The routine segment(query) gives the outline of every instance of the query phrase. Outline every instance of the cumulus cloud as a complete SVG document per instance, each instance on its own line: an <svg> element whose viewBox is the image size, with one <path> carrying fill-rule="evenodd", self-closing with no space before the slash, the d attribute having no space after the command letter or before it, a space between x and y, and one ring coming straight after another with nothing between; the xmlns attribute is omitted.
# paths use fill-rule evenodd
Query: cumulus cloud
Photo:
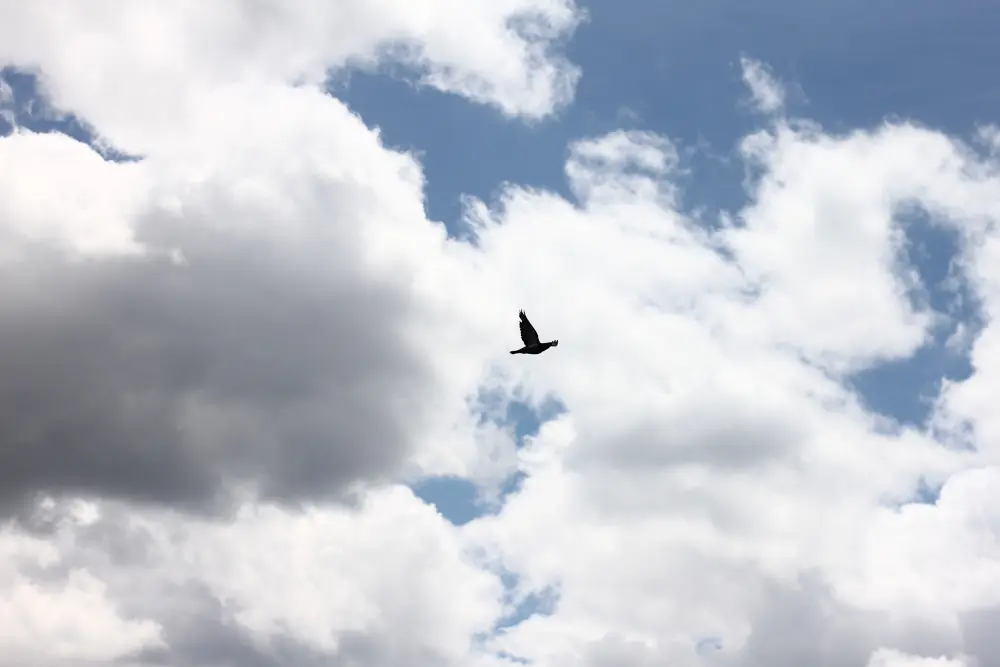
<svg viewBox="0 0 1000 667"><path fill-rule="evenodd" d="M334 99L303 89L288 89L229 121L231 131L257 137L238 150L210 145L213 133L195 134L195 155L121 164L104 163L94 152L64 136L19 133L4 141L0 161L10 167L2 205L10 239L5 249L2 327L2 491L7 497L33 490L108 493L153 500L209 502L222 484L247 485L265 495L288 498L340 493L356 480L388 474L404 457L433 392L435 372L413 335L421 317L404 260L379 251L379 234L433 246L444 233L422 221L419 174L411 158L379 150L377 140ZM258 132L276 115L298 115L296 124L271 125L283 137L264 139ZM218 105L248 103L254 91L214 99ZM397 194L373 193L370 183L389 177ZM339 166L313 163L321 146ZM308 136L310 157L297 153ZM59 169L42 174L50 160ZM353 167L339 159L352 154Z"/></svg>
<svg viewBox="0 0 1000 667"><path fill-rule="evenodd" d="M559 54L557 46L584 18L572 0L515 0L454 3L444 0L414 4L405 0L373 4L364 0L331 3L324 0L234 0L210 6L191 0L174 3L139 2L124 7L113 0L84 4L60 0L41 8L10 0L0 4L0 62L39 70L55 105L83 114L116 147L129 153L145 153L173 144L189 123L212 112L204 96L217 86L237 81L296 83L322 81L330 69L350 65L374 68L394 61L411 69L422 83L492 105L513 116L544 117L571 100L579 71Z"/></svg>
<svg viewBox="0 0 1000 667"><path fill-rule="evenodd" d="M24 665L29 658L53 664L120 659L127 664L225 665L234 660L246 665L452 665L464 662L470 636L487 631L500 612L501 583L490 571L479 568L456 530L404 488L389 488L372 494L356 509L331 508L292 513L272 507L245 508L230 522L198 521L168 512L137 512L115 503L81 506L72 502L50 503L40 511L48 527L43 538L27 536L12 527L0 533L0 553L8 554L4 565L21 573L14 589L6 588L0 618L7 618L0 639L4 648L1 665ZM27 584L24 573L43 584Z"/></svg>
<svg viewBox="0 0 1000 667"><path fill-rule="evenodd" d="M863 664L883 644L917 655L951 655L963 648L967 613L997 606L989 519L966 531L966 517L990 515L992 456L954 448L921 430L901 428L865 411L844 380L860 369L909 356L928 341L929 327L941 317L912 296L919 286L901 251L912 209L923 208L939 223L972 235L968 248L982 250L982 222L995 217L1000 196L995 165L953 138L903 123L837 137L809 124L780 124L743 142L743 156L759 171L735 224L711 235L670 205L672 147L642 134L612 135L574 147L566 170L581 199L576 206L535 191L510 188L492 216L477 210L478 244L497 275L512 275L516 292L545 283L545 293L532 292L533 309L553 314L568 341L558 363L548 359L517 372L517 381L564 400L568 413L544 429L521 456L527 480L496 517L484 518L468 527L521 576L524 590L559 590L556 613L531 618L496 638L497 649L547 664L598 665L610 651L628 664L693 664L704 659L727 665ZM944 484L937 506L912 505L921 482ZM985 385L963 420L991 419ZM720 636L723 650L697 657L695 637ZM971 380L952 385L949 396L960 397ZM587 308L568 296L585 292ZM997 264L984 258L976 265L985 271Z"/></svg>
<svg viewBox="0 0 1000 667"><path fill-rule="evenodd" d="M0 3L0 61L38 69L53 100L142 161L114 164L70 137L18 131L0 140L0 508L0 665L290 665L502 667L528 660L541 667L936 665L997 664L996 622L1000 609L995 395L1000 369L994 314L1000 306L1000 170L991 156L942 133L901 122L838 136L808 122L779 119L741 141L739 155L751 170L746 205L712 231L681 208L682 151L669 138L633 130L580 139L570 146L565 171L573 198L508 184L493 203L467 201L472 242L452 239L423 213L423 175L414 157L384 148L374 130L314 84L330 67L416 64L427 83L529 117L551 112L568 99L575 70L547 50L581 18L570 3L551 1L425 5L324 4L297 3L54 4ZM982 305L983 331L970 337L974 374L944 385L929 428L903 427L866 410L849 383L852 373L913 355L947 314L932 310L903 251L913 210L962 236L957 266ZM399 482L404 476L444 472L495 484L517 471L524 479L496 513L455 528ZM482 393L537 405L556 398L566 409L515 453L510 437L478 423ZM518 307L565 344L530 363L507 356ZM553 602L544 613L508 620L538 595ZM941 490L934 505L913 502L927 485ZM717 638L718 650L698 653L705 637Z"/></svg>

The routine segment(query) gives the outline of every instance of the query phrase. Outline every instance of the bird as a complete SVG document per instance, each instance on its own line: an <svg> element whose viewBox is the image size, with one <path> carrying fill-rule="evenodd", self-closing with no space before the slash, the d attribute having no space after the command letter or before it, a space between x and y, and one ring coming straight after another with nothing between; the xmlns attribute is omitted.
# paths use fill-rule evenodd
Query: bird
<svg viewBox="0 0 1000 667"><path fill-rule="evenodd" d="M510 351L510 354L539 354L550 348L558 345L558 340L541 343L536 331L529 321L523 310L519 312L520 321L519 325L521 338L525 346L518 350Z"/></svg>

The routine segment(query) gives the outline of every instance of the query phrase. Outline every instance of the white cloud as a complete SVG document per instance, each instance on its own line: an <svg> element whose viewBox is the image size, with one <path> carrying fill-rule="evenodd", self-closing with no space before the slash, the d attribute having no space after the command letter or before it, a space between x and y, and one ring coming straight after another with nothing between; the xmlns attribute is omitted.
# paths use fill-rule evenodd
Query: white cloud
<svg viewBox="0 0 1000 667"><path fill-rule="evenodd" d="M6 175L4 187L10 191L0 206L7 223L0 232L6 239L4 254L10 257L19 241L56 244L86 254L125 253L138 252L130 222L145 192L141 166L106 162L89 147L59 134L40 134L18 131L5 139L0 154L0 167Z"/></svg>
<svg viewBox="0 0 1000 667"><path fill-rule="evenodd" d="M324 0L237 0L209 5L196 1L120 3L108 0L84 4L62 0L40 7L9 0L0 4L0 62L40 69L56 106L70 108L94 124L113 145L126 152L143 154L173 143L189 123L213 114L208 92L228 83L322 81L328 69L354 65L373 67L394 60L416 69L425 84L500 108L506 114L541 118L571 101L579 73L552 46L571 32L584 16L571 0L480 0L460 3L438 0L417 4L404 0L375 3L359 0L332 3Z"/></svg>
<svg viewBox="0 0 1000 667"><path fill-rule="evenodd" d="M907 357L925 341L934 320L930 312L917 310L905 295L919 286L913 268L900 265L908 207L914 202L946 215L979 214L977 199L957 200L966 194L980 198L977 182L964 183L957 174L964 158L961 150L939 134L904 125L834 138L811 126L793 127L781 122L774 131L753 134L742 142L743 156L761 172L753 187L753 203L739 212L744 225L726 232L727 242L762 294L751 313L740 313L745 333L752 335L764 327L767 335L799 348L810 358L833 369L846 369L881 358ZM853 277L844 279L847 266Z"/></svg>
<svg viewBox="0 0 1000 667"><path fill-rule="evenodd" d="M872 655L867 667L973 667L975 666L963 658L952 659L944 657L922 657L909 655L890 649L880 649Z"/></svg>
<svg viewBox="0 0 1000 667"><path fill-rule="evenodd" d="M1000 306L1000 182L997 165L946 135L901 123L838 137L806 123L779 122L745 139L740 150L756 172L736 225L713 234L680 210L677 149L668 139L645 132L618 132L573 143L565 171L576 200L510 185L494 207L469 200L476 245L448 239L423 213L423 175L413 157L390 151L339 101L286 80L354 59L377 61L378 47L396 39L421 40L431 83L531 116L554 108L569 70L506 31L506 18L534 6L565 31L576 17L566 3L473 3L452 14L444 3L372 11L370 3L323 6L302 1L286 7L259 3L94 5L0 4L0 59L39 64L59 104L95 123L99 132L147 154L144 162L110 165L66 137L19 133L0 141L0 201L4 249L0 303L3 427L0 474L5 510L19 518L0 534L0 614L0 655L21 665L65 660L184 665L230 660L249 665L502 666L521 655L540 667L686 665L765 667L856 665L962 664L960 654L995 659L992 634L974 635L973 619L1000 611L995 394L1000 371L995 314ZM907 292L920 286L899 253L908 209L917 205L965 236L961 265L983 302L986 327L973 344L974 376L946 387L935 419L943 434L893 427L864 409L843 379L852 371L914 353L939 315L914 305ZM453 472L495 483L516 465L529 476L498 514L456 529L393 480L415 472ZM474 396L485 389L535 402L555 396L568 408L515 455L508 435L477 426ZM518 307L561 347L533 359L511 358ZM491 638L489 628L529 593L556 591L556 606ZM948 430L971 427L977 451L948 448ZM935 506L909 504L922 481L942 488ZM520 577L512 600L503 600L500 567ZM722 649L699 656L697 640L719 636ZM204 497L222 486L233 494L221 509ZM30 503L34 491L59 492L49 507Z"/></svg>
<svg viewBox="0 0 1000 667"><path fill-rule="evenodd" d="M163 645L159 627L149 620L126 620L117 613L114 600L109 598L106 584L85 569L72 569L63 582L30 581L22 573L32 567L51 565L59 560L59 553L49 542L7 530L0 532L0 589L3 593L0 603L0 665L31 665L56 664L60 661L93 662L112 661L142 648Z"/></svg>
<svg viewBox="0 0 1000 667"><path fill-rule="evenodd" d="M502 611L500 578L478 567L457 530L403 487L374 492L355 510L332 508L289 512L266 506L245 506L231 522L198 521L166 512L139 513L114 504L99 504L97 518L82 523L67 506L56 504L48 539L31 538L11 528L0 536L0 550L20 556L4 560L6 566L35 573L35 578L59 580L63 568L72 567L63 593L48 594L22 577L0 582L3 592L0 665L26 664L25 659L57 658L110 661L119 656L145 660L164 655L171 664L200 664L209 657L207 644L229 633L245 643L248 662L279 654L281 641L292 643L302 653L324 651L368 664L460 664L466 659L470 636L488 631ZM107 609L109 596L120 613L142 620L124 621Z"/></svg>
<svg viewBox="0 0 1000 667"><path fill-rule="evenodd" d="M766 64L746 57L741 57L740 62L743 80L750 92L753 103L757 111L766 114L773 114L781 112L784 108L786 97L786 90L784 84L777 79Z"/></svg>
<svg viewBox="0 0 1000 667"><path fill-rule="evenodd" d="M949 477L967 466L988 465L991 459L949 450L920 431L888 431L835 379L842 373L913 353L925 339L932 313L914 311L906 292L912 283L898 253L907 206L922 205L942 224L966 225L998 211L1000 180L965 148L939 134L901 124L841 137L779 124L771 134L751 136L744 145L760 171L740 225L712 239L669 206L671 185L656 182L673 150L664 144L662 160L651 158L657 144L640 135L611 135L570 154L603 156L598 162L572 158L567 172L584 200L581 211L541 193L511 189L478 238L489 270L528 298L529 312L543 312L568 344L514 376L542 395L551 392L564 400L569 414L541 434L522 456L528 480L500 514L469 527L535 590L555 586L562 594L555 614L520 624L498 643L505 651L555 665L599 665L607 638L616 634L651 661L695 664L694 637L721 635L725 648L714 660L733 665L835 664L847 654L864 661L876 642L897 639L919 652L961 648L960 618L973 609L997 607L990 551L973 547L993 535L992 523L966 527L966 511L952 502L959 489L989 468ZM818 619L806 637L792 641L784 627L767 627L765 611L791 623L769 581L789 586L814 573L825 583L803 605ZM933 483L949 479L935 514L942 524L911 523L919 506L896 514L883 507L912 499L921 477ZM739 265L725 261L711 246L725 247ZM630 166L624 175L607 168L608 163ZM824 649L839 633L844 647ZM802 359L834 371L830 377ZM849 620L875 614L866 624Z"/></svg>

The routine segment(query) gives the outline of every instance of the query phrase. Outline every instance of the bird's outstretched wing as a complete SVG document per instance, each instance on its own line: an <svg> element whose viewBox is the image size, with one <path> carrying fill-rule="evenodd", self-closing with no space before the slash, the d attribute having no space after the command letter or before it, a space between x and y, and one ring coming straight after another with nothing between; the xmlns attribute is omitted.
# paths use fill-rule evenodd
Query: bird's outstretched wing
<svg viewBox="0 0 1000 667"><path fill-rule="evenodd" d="M521 338L525 346L539 345L539 338L537 333L522 310L519 314L520 316L520 330Z"/></svg>

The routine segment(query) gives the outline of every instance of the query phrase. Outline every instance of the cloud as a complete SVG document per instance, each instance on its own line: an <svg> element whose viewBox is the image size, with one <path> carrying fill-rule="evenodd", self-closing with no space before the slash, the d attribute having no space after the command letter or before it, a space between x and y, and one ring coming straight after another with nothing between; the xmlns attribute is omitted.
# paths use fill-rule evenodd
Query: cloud
<svg viewBox="0 0 1000 667"><path fill-rule="evenodd" d="M959 148L940 135L908 125L887 126L873 132L861 132L834 138L811 126L795 127L779 122L776 131L752 134L740 145L744 157L760 174L753 184L752 203L739 213L743 224L725 232L729 246L761 292L753 313L765 317L769 333L800 349L808 357L833 369L846 369L878 360L910 356L925 341L936 317L911 297L921 287L913 269L903 262L907 206L926 206L936 213L963 215L955 195L964 190L974 193L978 185L957 182L956 170L965 158ZM844 267L850 266L854 277L845 279ZM756 327L752 316L745 322L748 328ZM850 170L863 162L865 171ZM914 160L923 163L919 170L912 167Z"/></svg>
<svg viewBox="0 0 1000 667"><path fill-rule="evenodd" d="M158 625L152 622L127 620L118 615L108 597L104 583L85 571L73 571L62 585L38 586L21 577L11 586L6 586L0 612L3 628L0 643L5 648L0 664L19 665L42 665L110 662L143 648L162 646Z"/></svg>
<svg viewBox="0 0 1000 667"><path fill-rule="evenodd" d="M4 561L56 591L65 585L66 593L35 601L27 595L33 588L23 577L12 590L4 585L5 616L18 622L4 623L2 665L26 664L23 659L123 660L132 664L224 664L234 660L253 666L288 664L449 665L462 663L470 635L487 631L500 612L500 580L478 566L464 550L459 532L404 488L392 488L373 493L357 509L329 508L290 513L271 507L246 508L230 522L197 521L168 512L135 512L128 507L106 502L84 508L72 503L52 503L46 509L47 536L32 538L13 528L0 532L0 551L18 556ZM105 617L106 598L113 599L118 626Z"/></svg>
<svg viewBox="0 0 1000 667"><path fill-rule="evenodd" d="M228 121L230 131L243 133L242 152L212 142L226 136L193 133L191 162L165 158L125 164L105 163L88 149L63 136L19 133L0 144L0 162L20 166L2 184L7 235L2 327L2 486L7 499L36 490L106 494L157 501L209 503L217 492L248 485L251 492L288 499L341 494L356 481L390 475L407 455L433 396L436 372L413 334L422 316L408 281L406 259L381 251L379 235L433 248L444 232L422 220L418 169L409 157L384 151L370 133L334 99L303 89L287 89ZM215 98L216 110L250 101L253 90ZM275 115L299 117L294 124L270 125L279 137L262 132ZM394 196L365 184L391 178ZM320 149L336 161L322 167ZM41 175L50 160L59 167ZM350 153L353 167L339 161ZM314 147L299 153L305 139Z"/></svg>
<svg viewBox="0 0 1000 667"><path fill-rule="evenodd" d="M776 79L767 64L745 57L741 57L740 62L743 81L748 88L755 108L758 112L766 114L773 114L781 112L785 106L786 92L784 85Z"/></svg>
<svg viewBox="0 0 1000 667"><path fill-rule="evenodd" d="M931 658L908 655L894 650L881 649L872 655L867 667L967 667L971 664L964 659L951 659L943 657Z"/></svg>
<svg viewBox="0 0 1000 667"><path fill-rule="evenodd" d="M350 66L377 67L394 61L412 70L423 84L491 105L512 116L545 117L571 100L579 73L555 48L584 17L571 0L522 0L456 3L436 0L418 6L403 0L373 6L364 0L330 3L319 0L296 0L291 2L239 0L209 7L189 0L167 5L143 3L126 8L107 0L82 6L75 2L59 0L42 11L11 1L1 7L0 62L40 70L55 106L74 110L94 125L116 148L131 154L143 154L174 143L190 122L211 113L207 93L232 81L277 83L322 82L328 70Z"/></svg>
<svg viewBox="0 0 1000 667"><path fill-rule="evenodd" d="M549 664L589 665L619 636L642 655L627 660L696 664L696 637L719 636L724 647L709 659L728 665L856 664L861 664L881 645L894 645L920 656L962 649L961 620L970 610L997 607L991 567L974 543L991 544L992 522L966 529L965 517L987 512L993 458L949 448L925 432L891 425L864 410L844 380L858 370L912 355L927 339L929 324L941 316L911 298L915 280L901 253L909 210L923 207L937 223L979 234L1000 201L995 165L945 135L902 123L837 137L809 124L780 124L745 140L742 154L758 171L736 223L712 236L671 205L670 146L641 135L613 135L573 149L567 171L581 200L574 205L539 192L511 187L491 214L477 209L478 241L492 274L513 276L511 290L531 295L531 309L546 313L559 326L560 356L516 371L516 381L563 400L568 413L546 427L521 455L527 479L499 514L468 526L521 579L525 590L557 589L560 597L554 614L534 617L497 637L496 649ZM946 481L937 507L910 506L921 480ZM985 386L973 414L990 419ZM798 627L806 611L814 618L808 632ZM803 576L816 581L797 598ZM983 256L982 271L997 263ZM584 309L572 294L586 294Z"/></svg>
<svg viewBox="0 0 1000 667"><path fill-rule="evenodd" d="M995 658L997 487L996 388L1000 170L992 157L940 132L900 122L838 135L801 120L775 119L740 142L739 156L748 165L747 203L717 230L682 209L682 152L667 136L624 130L571 143L565 171L573 198L509 183L490 204L470 198L465 215L474 243L451 239L423 213L423 173L413 156L385 149L375 132L308 78L353 61L369 67L401 58L427 66L427 82L529 117L556 109L565 62L535 58L580 16L564 3L479 3L450 14L442 2L421 15L403 3L384 16L354 2L325 15L317 3L160 6L58 5L43 13L17 3L0 13L0 58L39 68L56 102L144 160L113 164L69 137L19 131L0 140L0 481L7 520L0 531L0 615L0 664L207 664L509 667L523 659L544 667L888 665ZM963 236L957 267L981 301L984 327L971 342L974 374L943 387L932 429L904 428L866 410L848 381L855 372L915 354L938 319L903 251L914 209ZM495 485L516 471L525 477L497 513L455 528L400 482L409 475L451 473ZM539 405L556 398L565 409L515 452L510 435L478 423L482 394ZM562 345L528 362L508 356L519 307ZM520 602L545 594L547 608L495 633ZM549 18L510 33L507 19L534 8ZM401 40L419 40L418 55L380 50ZM927 484L941 488L935 505L914 502ZM698 654L704 637L717 637L719 650Z"/></svg>

